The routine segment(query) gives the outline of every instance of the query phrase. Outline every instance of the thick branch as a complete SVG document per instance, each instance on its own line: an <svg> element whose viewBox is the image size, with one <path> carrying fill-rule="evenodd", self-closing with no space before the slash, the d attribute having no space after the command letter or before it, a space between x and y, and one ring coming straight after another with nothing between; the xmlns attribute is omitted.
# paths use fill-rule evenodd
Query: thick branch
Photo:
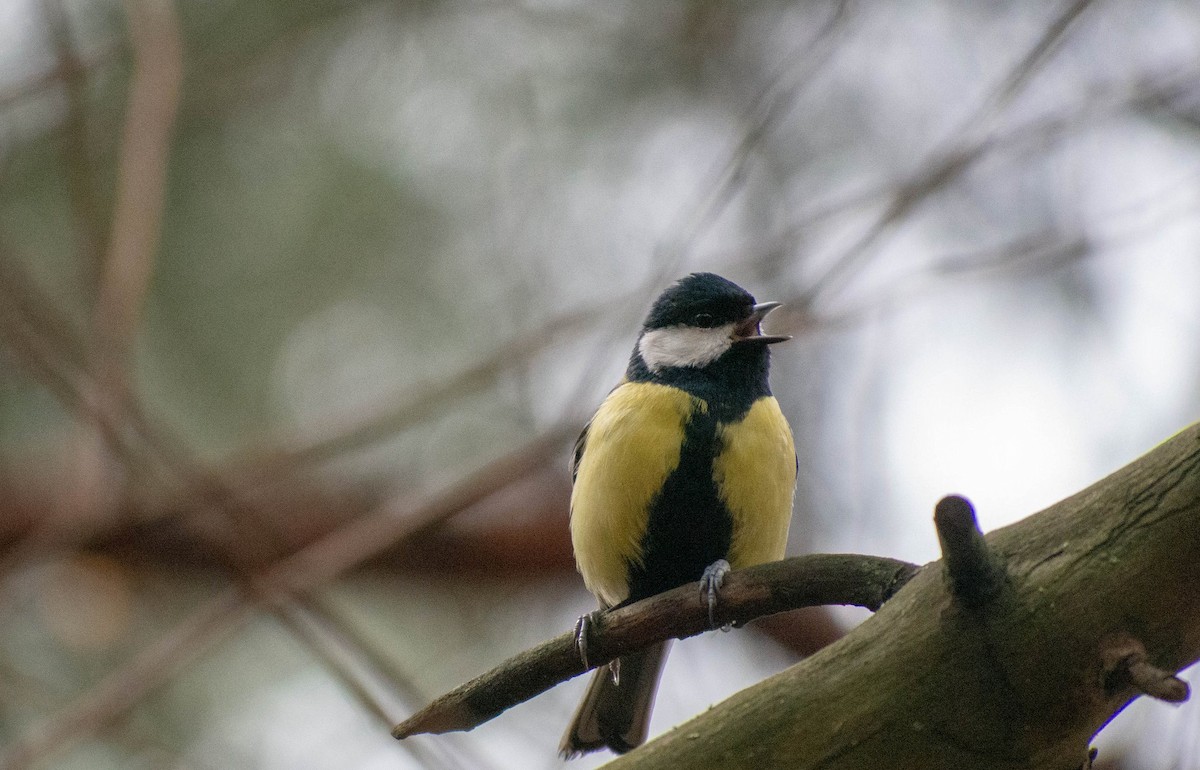
<svg viewBox="0 0 1200 770"><path fill-rule="evenodd" d="M916 573L917 566L889 558L852 555L808 555L730 573L723 585L715 615L716 622L740 625L762 616L804 607L833 604L857 605L875 610ZM517 656L443 696L395 728L393 736L402 738L417 734L472 729L509 708L586 671L576 651L572 633L565 633ZM696 582L603 615L598 628L593 628L588 637L588 663L594 667L669 638L685 638L709 630L708 608Z"/></svg>
<svg viewBox="0 0 1200 770"><path fill-rule="evenodd" d="M947 558L943 568L921 570L881 610L842 639L782 673L740 693L610 765L615 770L678 768L736 770L853 770L884 767L897 770L1073 770L1088 766L1090 739L1139 693L1174 702L1187 696L1187 687L1172 675L1200 657L1200 427L1185 430L1105 479L1033 516L978 539L965 501L943 502L937 517ZM965 593L991 597L978 607L963 600ZM998 584L988 564L1004 564L1003 585Z"/></svg>

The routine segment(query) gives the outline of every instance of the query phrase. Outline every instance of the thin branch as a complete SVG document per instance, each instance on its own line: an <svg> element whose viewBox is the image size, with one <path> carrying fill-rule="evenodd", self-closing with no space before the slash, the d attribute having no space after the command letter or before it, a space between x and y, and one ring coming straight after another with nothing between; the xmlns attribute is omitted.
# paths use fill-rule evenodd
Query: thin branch
<svg viewBox="0 0 1200 770"><path fill-rule="evenodd" d="M494 352L463 370L443 375L422 385L408 388L393 401L368 410L369 414L321 435L312 435L281 444L278 448L262 447L240 453L225 465L254 481L262 481L297 470L303 466L319 464L393 437L449 408L458 401L484 389L520 365L527 363L570 334L583 332L598 320L607 316L615 305L628 299L627 295L597 306L556 316L538 328L497 347ZM255 463L257 458L258 467L246 474L242 466Z"/></svg>
<svg viewBox="0 0 1200 770"><path fill-rule="evenodd" d="M840 285L874 253L872 248L880 238L906 217L922 202L957 179L980 158L986 154L994 141L985 124L998 112L1005 107L1033 80L1033 76L1049 60L1049 55L1072 24L1094 0L1071 0L1060 14L1056 16L1030 48L943 147L934 151L913 177L898 188L885 209L842 254L812 280L803 297L803 307L810 307L823 295L828 294Z"/></svg>
<svg viewBox="0 0 1200 770"><path fill-rule="evenodd" d="M539 437L467 476L447 491L420 503L404 500L382 505L374 514L358 518L285 559L270 571L263 581L286 593L310 590L323 584L347 570L381 553L400 541L428 531L515 481L541 469L554 457L563 451L566 444L577 432L578 421L568 420Z"/></svg>
<svg viewBox="0 0 1200 770"><path fill-rule="evenodd" d="M742 625L758 617L794 609L829 604L849 604L876 610L919 570L918 566L890 558L852 555L807 555L730 573L723 586L715 616L716 623ZM422 733L439 733L470 729L586 670L575 648L574 633L568 632L521 654L443 696L394 728L393 736L403 738ZM669 638L686 638L710 630L708 606L695 582L626 607L604 613L588 638L588 662L592 668Z"/></svg>
<svg viewBox="0 0 1200 770"><path fill-rule="evenodd" d="M971 118L968 125L983 122L1005 108L1019 94L1061 43L1066 32L1088 8L1093 5L1095 0L1067 0L1064 7L1054 18L1024 56L1009 72Z"/></svg>
<svg viewBox="0 0 1200 770"><path fill-rule="evenodd" d="M774 329L797 335L819 328L825 330L849 327L869 317L878 319L880 312L902 306L907 302L944 287L948 283L984 277L988 274L1010 275L1019 270L1035 268L1042 273L1055 270L1135 244L1142 238L1195 217L1195 205L1188 198L1173 206L1160 205L1152 217L1147 213L1154 203L1174 191L1189 192L1196 180L1196 174L1190 174L1159 191L1132 203L1105 212L1101 224L1085 233L1061 233L1055 228L1048 228L1017 236L1001 243L931 258L927 264L890 282L886 287L832 313L815 317L796 311L800 297L784 298L785 307L772 315Z"/></svg>
<svg viewBox="0 0 1200 770"><path fill-rule="evenodd" d="M1127 633L1121 632L1110 637L1101 644L1102 675L1101 682L1105 692L1111 697L1125 690L1131 689L1162 701L1173 703L1179 703L1187 700L1190 694L1190 687L1171 672L1159 668L1148 662L1146 649L1140 640Z"/></svg>
<svg viewBox="0 0 1200 770"><path fill-rule="evenodd" d="M130 399L130 356L136 337L159 242L171 138L182 78L182 44L172 1L129 0L125 8L135 58L117 173L116 197L109 248L102 264L96 266L96 254L89 261L89 271L100 269L86 361L98 398L119 405ZM88 423L75 434L74 483L66 489L58 507L62 514L46 521L26 539L26 547L36 550L56 538L65 521L86 535L91 528L106 525L111 511L104 503L113 484L115 467L105 449L110 442L105 425ZM86 152L81 110L75 102L82 95L72 92L68 137L74 138L71 170L73 198L86 200L78 204L81 223L96 212L86 208L91 194ZM65 68L70 62L69 31L62 20L58 35ZM127 454L122 458L128 466L133 458ZM97 235L92 232L90 245L95 246ZM134 472L146 471L133 464Z"/></svg>
<svg viewBox="0 0 1200 770"><path fill-rule="evenodd" d="M1172 72L1140 84L1131 90L1125 85L1088 93L1081 102L1064 107L1054 114L1042 116L993 135L985 153L968 158L968 165L973 165L986 157L993 158L1000 152L1033 151L1044 155L1046 143L1060 140L1072 131L1093 129L1100 120L1123 114L1127 111L1158 107L1166 101L1191 97L1195 92L1200 70L1192 68ZM905 192L914 184L911 179L873 185L817 206L796 216L792 222L751 250L741 249L737 256L729 255L724 261L736 264L753 264L770 255L786 250L808 230L872 206L887 205L888 201L911 194ZM851 245L843 254L855 250Z"/></svg>
<svg viewBox="0 0 1200 770"><path fill-rule="evenodd" d="M160 240L171 140L181 90L183 48L176 11L171 0L127 0L126 9L134 55L134 64L120 158L110 246L100 278L93 321L103 369L102 384L128 367L127 358L139 323Z"/></svg>
<svg viewBox="0 0 1200 770"><path fill-rule="evenodd" d="M661 263L655 283L660 284L678 271L679 264L703 232L719 219L745 177L746 165L771 128L786 112L838 49L836 44L850 17L848 0L839 0L825 21L810 39L802 40L787 54L744 112L742 118L744 128L740 138L723 162L706 194L686 211L685 220L673 229L683 233L674 243L658 250ZM790 73L801 63L806 65L785 84Z"/></svg>
<svg viewBox="0 0 1200 770"><path fill-rule="evenodd" d="M67 113L65 123L62 149L65 163L69 197L75 213L75 225L77 229L77 247L91 282L99 272L105 239L100 205L96 195L94 163L90 149L87 95L88 71L76 48L66 9L62 0L43 0L41 6L58 59L57 72L66 93Z"/></svg>

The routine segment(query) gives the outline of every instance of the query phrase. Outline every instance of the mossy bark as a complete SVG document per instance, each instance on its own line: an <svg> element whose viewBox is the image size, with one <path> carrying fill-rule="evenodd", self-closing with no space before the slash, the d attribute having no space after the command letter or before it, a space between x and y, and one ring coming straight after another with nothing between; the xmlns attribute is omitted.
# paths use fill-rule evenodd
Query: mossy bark
<svg viewBox="0 0 1200 770"><path fill-rule="evenodd" d="M1129 465L1083 491L1017 523L988 534L986 542L1007 570L1003 589L985 605L973 609L952 594L941 561L928 565L876 614L838 642L784 672L742 692L608 766L615 770L667 768L874 770L1012 770L1027 768L1071 770L1087 766L1089 740L1138 693L1132 686L1107 674L1105 653L1117 639L1138 639L1150 664L1174 672L1200 658L1200 426L1193 426Z"/></svg>

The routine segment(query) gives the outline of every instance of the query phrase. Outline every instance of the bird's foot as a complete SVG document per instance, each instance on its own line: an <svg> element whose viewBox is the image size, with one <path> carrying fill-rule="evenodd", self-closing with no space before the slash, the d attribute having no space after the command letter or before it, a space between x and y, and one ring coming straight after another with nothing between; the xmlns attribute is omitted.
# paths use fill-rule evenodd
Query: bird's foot
<svg viewBox="0 0 1200 770"><path fill-rule="evenodd" d="M592 627L600 625L602 610L596 610L591 613L579 616L574 629L574 646L577 653L585 670L591 669L588 657L588 638Z"/></svg>
<svg viewBox="0 0 1200 770"><path fill-rule="evenodd" d="M709 624L710 629L718 628L715 619L715 612L718 600L718 595L726 576L732 570L730 565L725 559L719 559L706 567L700 580L701 594L707 604ZM732 625L727 623L719 627L723 631L729 631Z"/></svg>

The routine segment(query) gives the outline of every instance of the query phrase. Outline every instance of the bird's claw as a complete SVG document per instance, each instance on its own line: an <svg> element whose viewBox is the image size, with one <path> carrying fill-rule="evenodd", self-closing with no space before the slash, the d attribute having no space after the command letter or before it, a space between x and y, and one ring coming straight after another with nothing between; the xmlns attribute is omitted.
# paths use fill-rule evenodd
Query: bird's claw
<svg viewBox="0 0 1200 770"><path fill-rule="evenodd" d="M585 614L578 617L574 630L574 646L585 671L590 669L587 652L588 652L588 631L591 624L591 620L590 615Z"/></svg>
<svg viewBox="0 0 1200 770"><path fill-rule="evenodd" d="M730 564L725 559L719 559L705 568L700 581L701 594L707 605L709 625L710 629L716 629L715 612L718 600L719 591L723 584L726 576L731 570ZM731 628L730 624L725 624L720 627L722 631L727 631Z"/></svg>
<svg viewBox="0 0 1200 770"><path fill-rule="evenodd" d="M574 647L585 670L591 670L588 655L588 638L593 627L600 625L600 620L603 610L597 610L578 617L574 629Z"/></svg>

